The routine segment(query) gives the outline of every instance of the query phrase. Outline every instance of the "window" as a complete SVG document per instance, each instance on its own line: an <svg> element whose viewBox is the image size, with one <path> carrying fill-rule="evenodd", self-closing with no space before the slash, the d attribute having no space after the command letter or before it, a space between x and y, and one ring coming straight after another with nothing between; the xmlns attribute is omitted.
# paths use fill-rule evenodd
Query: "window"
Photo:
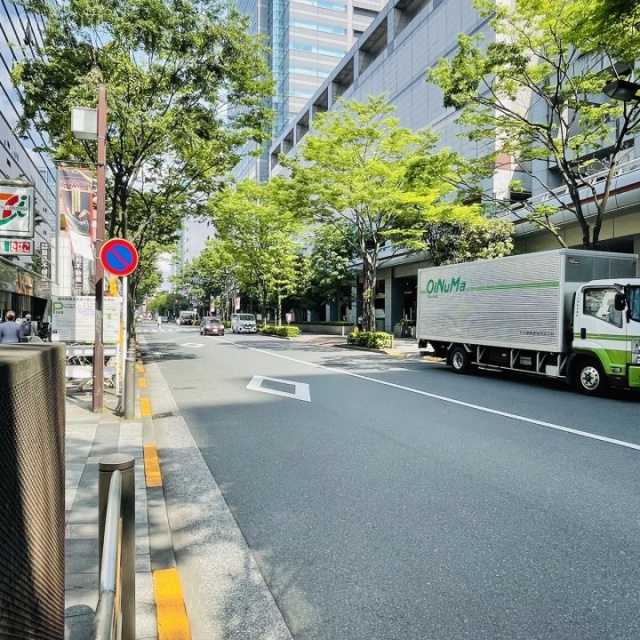
<svg viewBox="0 0 640 640"><path fill-rule="evenodd" d="M315 6L326 9L342 12L346 12L346 4L341 3L337 2L333 2L326 0L298 0L299 3L304 4Z"/></svg>
<svg viewBox="0 0 640 640"><path fill-rule="evenodd" d="M622 325L622 312L615 310L614 303L617 290L612 288L594 288L585 291L583 313L587 316L591 316L620 328Z"/></svg>
<svg viewBox="0 0 640 640"><path fill-rule="evenodd" d="M290 72L302 75L309 75L311 76L325 78L329 76L330 72L329 70L314 68L293 66L290 68Z"/></svg>
<svg viewBox="0 0 640 640"><path fill-rule="evenodd" d="M346 52L346 49L337 49L320 46L292 41L289 48L296 50L309 52L329 56L342 58Z"/></svg>
<svg viewBox="0 0 640 640"><path fill-rule="evenodd" d="M640 287L631 287L629 291L629 307L630 311L631 319L636 321L640 321Z"/></svg>
<svg viewBox="0 0 640 640"><path fill-rule="evenodd" d="M294 18L291 21L291 26L295 26L307 29L318 30L316 31L342 35L346 35L347 29L338 25L334 25L318 22L313 22Z"/></svg>

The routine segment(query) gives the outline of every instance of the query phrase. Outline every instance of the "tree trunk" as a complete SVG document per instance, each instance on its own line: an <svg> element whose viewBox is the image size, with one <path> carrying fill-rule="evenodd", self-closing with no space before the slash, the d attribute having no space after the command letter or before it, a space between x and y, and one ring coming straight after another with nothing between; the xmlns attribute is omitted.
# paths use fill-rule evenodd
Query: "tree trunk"
<svg viewBox="0 0 640 640"><path fill-rule="evenodd" d="M374 291L376 274L375 271L375 265L368 255L363 262L363 276L362 299L363 310L362 317L362 326L364 331L375 331L375 300Z"/></svg>

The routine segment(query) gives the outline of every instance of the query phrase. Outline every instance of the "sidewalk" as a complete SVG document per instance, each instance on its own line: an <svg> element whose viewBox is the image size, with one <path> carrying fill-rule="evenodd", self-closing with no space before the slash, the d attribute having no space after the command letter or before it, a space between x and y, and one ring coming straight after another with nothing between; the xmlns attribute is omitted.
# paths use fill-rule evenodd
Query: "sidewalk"
<svg viewBox="0 0 640 640"><path fill-rule="evenodd" d="M100 415L91 411L91 392L68 394L66 399L65 476L65 640L90 640L98 596L98 463L104 456L119 452L135 457L136 542L136 640L158 639L150 559L148 518L143 455L143 428L141 419L125 420L116 415L117 397L105 389L104 410Z"/></svg>

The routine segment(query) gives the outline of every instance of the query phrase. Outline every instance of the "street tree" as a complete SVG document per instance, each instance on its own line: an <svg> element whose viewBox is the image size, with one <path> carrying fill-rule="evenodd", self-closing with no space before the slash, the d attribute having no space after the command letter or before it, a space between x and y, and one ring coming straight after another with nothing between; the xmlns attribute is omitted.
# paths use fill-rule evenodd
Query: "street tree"
<svg viewBox="0 0 640 640"><path fill-rule="evenodd" d="M295 158L282 158L282 164L290 169L294 187L299 192L298 203L304 202L304 213L317 223L333 227L341 236L353 260L362 266L362 323L365 330L373 331L375 320L374 296L379 268L400 251L424 251L423 229L426 223L445 220L469 220L479 215L476 208L456 202L451 196L454 187L442 177L452 170L447 152L433 152L437 137L429 131L415 132L400 126L384 96L371 97L364 103L341 101L339 109L314 116L313 132L307 134L300 144Z"/></svg>
<svg viewBox="0 0 640 640"><path fill-rule="evenodd" d="M282 301L296 290L298 257L302 250L301 238L302 222L283 196L287 191L284 178L275 178L261 186L255 180L245 180L224 189L211 201L211 214L218 232L237 265L236 273L241 290L247 295L255 297L259 302L260 309L265 319L269 308L274 308L277 324L281 323Z"/></svg>
<svg viewBox="0 0 640 640"><path fill-rule="evenodd" d="M134 297L136 307L139 307L142 302L147 298L154 295L162 283L162 275L158 266L158 259L161 254L167 251L167 247L161 245L154 241L145 243L141 250L139 257L137 284L136 291Z"/></svg>
<svg viewBox="0 0 640 640"><path fill-rule="evenodd" d="M198 212L219 180L238 161L240 148L248 141L263 142L270 128L268 101L273 86L265 60L265 49L259 37L249 34L247 18L226 0L114 0L103 4L84 0L22 0L23 9L43 16L43 41L36 54L17 63L12 73L23 111L19 126L23 133L31 126L46 133L53 158L96 165L96 144L73 138L70 128L71 106L96 106L99 85L105 84L108 102L106 139L108 178L106 224L108 237L128 237L139 250L152 239L163 243L167 231L177 232L184 216ZM135 193L138 197L138 207L129 206Z"/></svg>
<svg viewBox="0 0 640 640"><path fill-rule="evenodd" d="M504 217L496 218L481 218L476 221L468 223L449 222L435 223L428 223L425 227L424 236L430 256L434 266L484 259L491 259L510 255L513 249L513 242L514 228L512 223Z"/></svg>
<svg viewBox="0 0 640 640"><path fill-rule="evenodd" d="M480 36L459 35L457 51L451 59L443 59L428 74L429 80L439 86L444 94L444 105L458 110L461 130L472 142L486 142L486 154L472 162L476 177L481 181L492 176L496 168L513 171L513 180L505 190L493 197L484 190L483 199L521 219L531 220L554 235L561 246L567 246L551 217L560 209L570 208L580 226L584 248L599 248L602 223L619 161L640 124L640 104L637 100L622 102L608 99L603 90L605 85L630 69L617 58L635 36L629 22L621 22L615 48L603 42L602 34L589 27L592 5L586 0L516 0L513 7L487 0L476 0L475 5L484 16L492 16L491 23L496 39L487 45ZM540 162L557 168L559 179L555 185L545 182L548 172L540 170ZM532 188L549 196L544 204L526 197ZM595 206L595 215L588 217L586 201ZM512 207L514 195L519 200L518 208ZM568 203L562 200L565 190L569 197Z"/></svg>
<svg viewBox="0 0 640 640"><path fill-rule="evenodd" d="M205 306L209 304L211 297L219 301L216 305L223 320L228 320L234 294L238 286L236 274L237 266L233 257L232 248L225 242L216 238L208 241L203 251L185 269L184 279L196 284Z"/></svg>
<svg viewBox="0 0 640 640"><path fill-rule="evenodd" d="M323 225L312 231L309 241L310 252L304 257L305 265L305 276L304 285L298 288L298 296L304 308L316 308L326 304L333 304L339 309L344 305L352 302L351 288L354 281L352 251L352 243L346 243L343 238L347 230L339 231L334 227Z"/></svg>
<svg viewBox="0 0 640 640"><path fill-rule="evenodd" d="M148 303L147 308L148 312L168 316L177 317L180 310L186 310L189 306L189 301L183 294L175 292L165 292L156 296Z"/></svg>

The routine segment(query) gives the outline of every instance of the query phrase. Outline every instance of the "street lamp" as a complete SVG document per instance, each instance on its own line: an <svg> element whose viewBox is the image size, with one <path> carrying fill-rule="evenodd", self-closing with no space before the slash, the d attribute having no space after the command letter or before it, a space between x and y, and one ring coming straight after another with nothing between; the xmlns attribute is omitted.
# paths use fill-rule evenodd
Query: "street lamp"
<svg viewBox="0 0 640 640"><path fill-rule="evenodd" d="M640 102L640 84L627 80L621 79L617 79L608 83L604 86L603 91L606 95L613 99L628 102L635 100Z"/></svg>
<svg viewBox="0 0 640 640"><path fill-rule="evenodd" d="M95 339L93 361L93 377L92 408L93 412L101 412L103 407L104 367L103 316L104 268L99 258L104 241L106 200L106 136L107 114L106 88L104 84L99 84L98 110L72 108L72 133L77 137L83 139L97 139L97 183L95 233L94 237L95 247Z"/></svg>

